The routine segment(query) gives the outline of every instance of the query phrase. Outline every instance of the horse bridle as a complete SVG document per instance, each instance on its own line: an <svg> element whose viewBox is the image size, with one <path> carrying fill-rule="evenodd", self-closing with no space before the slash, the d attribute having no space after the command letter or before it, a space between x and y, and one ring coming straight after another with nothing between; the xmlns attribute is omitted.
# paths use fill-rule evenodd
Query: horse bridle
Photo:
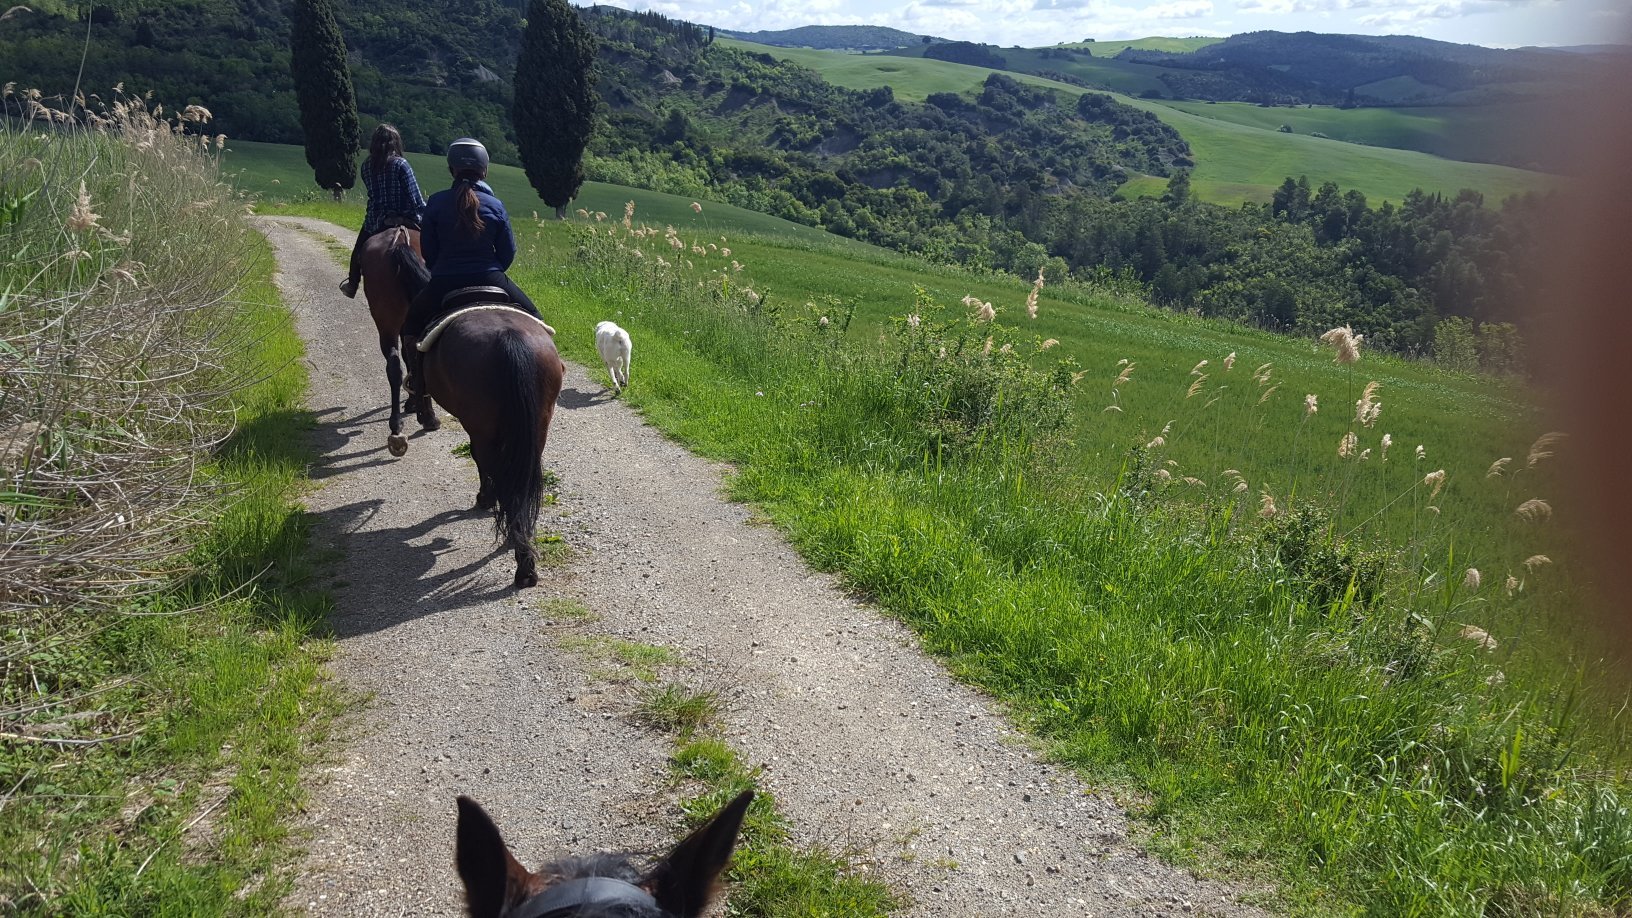
<svg viewBox="0 0 1632 918"><path fill-rule="evenodd" d="M567 918L586 905L603 906L623 905L634 906L650 910L660 910L654 898L642 888L623 880L609 877L582 877L565 881L550 888L522 905L510 918Z"/></svg>

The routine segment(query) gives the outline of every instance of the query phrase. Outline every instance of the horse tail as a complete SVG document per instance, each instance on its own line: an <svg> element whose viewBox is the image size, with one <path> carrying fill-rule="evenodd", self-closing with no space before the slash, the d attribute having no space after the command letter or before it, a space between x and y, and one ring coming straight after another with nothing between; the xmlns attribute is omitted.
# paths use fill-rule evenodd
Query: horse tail
<svg viewBox="0 0 1632 918"><path fill-rule="evenodd" d="M540 402L541 370L535 353L522 331L507 327L498 338L500 377L505 380L496 398L500 427L497 468L492 475L498 507L496 535L518 548L530 548L543 491L540 439L542 406Z"/></svg>
<svg viewBox="0 0 1632 918"><path fill-rule="evenodd" d="M408 299L412 301L431 281L430 271L421 257L408 242L405 232L392 247L389 253L392 261L394 273L404 288Z"/></svg>

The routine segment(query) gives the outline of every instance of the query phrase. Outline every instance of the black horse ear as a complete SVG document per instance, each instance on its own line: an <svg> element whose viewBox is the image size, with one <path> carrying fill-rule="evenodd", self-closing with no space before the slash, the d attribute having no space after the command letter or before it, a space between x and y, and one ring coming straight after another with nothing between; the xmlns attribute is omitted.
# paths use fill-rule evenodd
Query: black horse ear
<svg viewBox="0 0 1632 918"><path fill-rule="evenodd" d="M728 863L746 812L755 794L749 790L741 793L702 826L677 845L673 851L647 875L645 885L663 909L680 918L691 918L702 913L717 890L718 877Z"/></svg>
<svg viewBox="0 0 1632 918"><path fill-rule="evenodd" d="M520 889L527 876L526 870L510 854L495 823L476 802L465 796L458 796L458 820L456 838L456 867L465 888L467 905L471 918L496 918L500 915L513 888Z"/></svg>

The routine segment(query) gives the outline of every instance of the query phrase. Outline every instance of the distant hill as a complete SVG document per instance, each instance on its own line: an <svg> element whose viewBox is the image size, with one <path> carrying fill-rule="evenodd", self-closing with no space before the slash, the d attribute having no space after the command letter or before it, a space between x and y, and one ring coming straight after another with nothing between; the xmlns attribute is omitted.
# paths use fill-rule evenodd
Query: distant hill
<svg viewBox="0 0 1632 918"><path fill-rule="evenodd" d="M1236 35L1196 50L1179 53L1129 48L1116 55L1118 61L1159 66L1168 71L1161 78L1178 98L1286 104L1311 103L1376 105L1470 104L1527 99L1565 92L1572 86L1602 74L1604 63L1589 54L1569 55L1535 49L1502 50L1407 36L1377 36L1261 31Z"/></svg>
<svg viewBox="0 0 1632 918"><path fill-rule="evenodd" d="M766 45L786 47L805 47L828 50L887 50L946 41L935 37L919 35L887 27L860 25L840 25L836 26L806 26L784 30L747 32L719 30L719 34Z"/></svg>

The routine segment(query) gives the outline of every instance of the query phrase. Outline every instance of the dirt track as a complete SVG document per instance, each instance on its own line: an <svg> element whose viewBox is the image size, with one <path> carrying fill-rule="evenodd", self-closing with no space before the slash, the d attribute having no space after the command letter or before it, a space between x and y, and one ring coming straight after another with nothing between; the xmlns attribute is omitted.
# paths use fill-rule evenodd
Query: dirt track
<svg viewBox="0 0 1632 918"><path fill-rule="evenodd" d="M870 844L881 870L911 899L913 916L1250 914L1229 891L1153 860L1126 842L1124 814L1066 771L1040 763L987 699L951 680L904 629L808 569L773 529L752 523L750 510L720 497L721 466L692 456L645 425L590 373L571 364L544 462L560 478L560 499L539 525L562 532L574 555L533 591L511 591L512 559L495 549L489 517L471 510L476 489L474 464L451 451L464 440L456 424L412 437L408 456L396 461L385 452L385 376L365 307L334 290L341 273L322 239L353 235L320 221L279 219L261 223L278 252L280 285L307 343L318 458L309 508L319 519L319 540L340 550L335 589L338 680L371 698L344 732L338 763L312 792L309 853L289 905L321 915L461 915L452 862L454 796L467 793L488 806L524 864L594 849L661 849L679 827L665 762L670 740L630 722L631 694L559 644L563 635L613 636L672 649L685 661L676 676L689 684L726 687L726 738L746 761L764 766L764 782L803 839ZM599 616L586 624L551 623L538 609L550 597L570 597ZM559 334L590 336L589 328L559 327ZM640 386L638 340L632 385Z"/></svg>

